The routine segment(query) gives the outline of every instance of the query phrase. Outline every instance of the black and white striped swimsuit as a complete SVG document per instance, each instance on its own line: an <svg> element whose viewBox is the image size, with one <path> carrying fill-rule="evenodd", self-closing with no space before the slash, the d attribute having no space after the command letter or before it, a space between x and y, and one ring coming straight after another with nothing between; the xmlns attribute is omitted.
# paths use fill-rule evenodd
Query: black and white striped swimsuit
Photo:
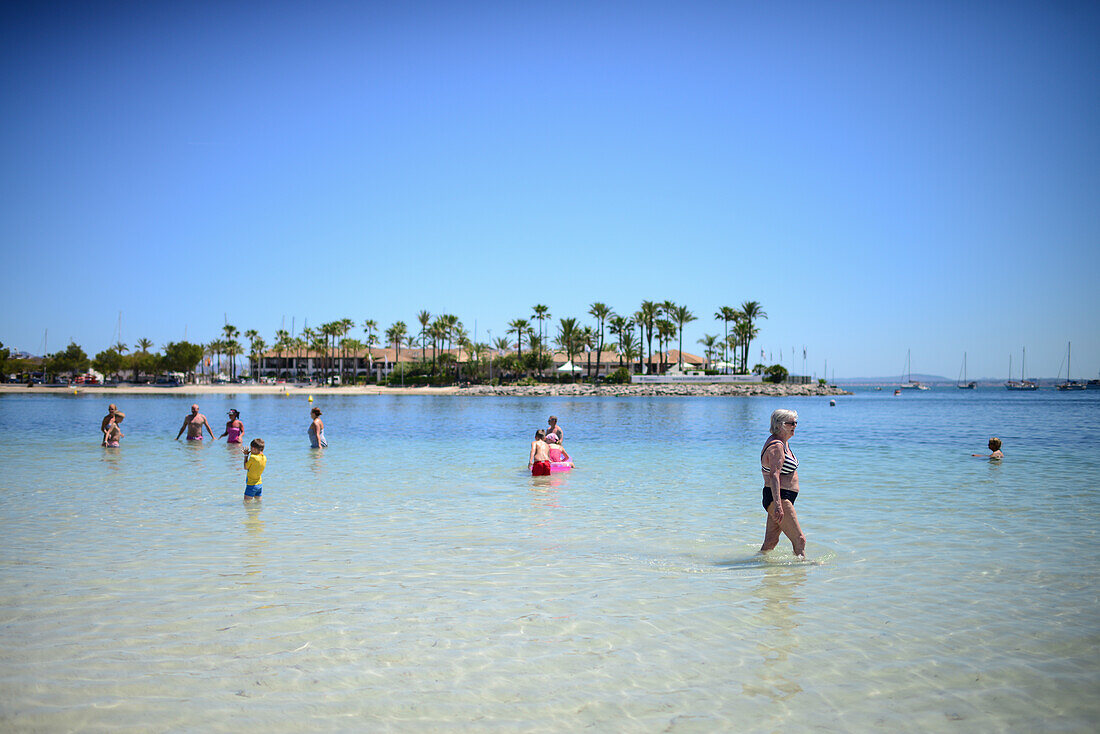
<svg viewBox="0 0 1100 734"><path fill-rule="evenodd" d="M798 461L788 446L785 447L784 458L780 471L780 475L789 475L795 472L799 466ZM779 438L767 442L761 454L761 458L766 453L770 445L776 442L781 442ZM770 468L761 465L762 472L772 472Z"/></svg>

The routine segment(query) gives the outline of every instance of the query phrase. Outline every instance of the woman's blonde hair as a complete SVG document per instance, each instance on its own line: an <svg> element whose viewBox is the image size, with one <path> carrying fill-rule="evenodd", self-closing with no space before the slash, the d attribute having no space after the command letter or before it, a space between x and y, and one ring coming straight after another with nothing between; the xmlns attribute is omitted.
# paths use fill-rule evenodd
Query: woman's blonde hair
<svg viewBox="0 0 1100 734"><path fill-rule="evenodd" d="M770 425L771 434L778 434L780 431L784 422L791 421L797 421L797 412L789 409L777 409L771 414Z"/></svg>

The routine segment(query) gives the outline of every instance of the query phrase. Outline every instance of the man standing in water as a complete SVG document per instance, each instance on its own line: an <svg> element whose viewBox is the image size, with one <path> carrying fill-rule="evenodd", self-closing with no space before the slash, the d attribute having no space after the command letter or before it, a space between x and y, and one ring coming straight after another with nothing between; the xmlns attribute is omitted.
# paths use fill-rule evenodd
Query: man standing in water
<svg viewBox="0 0 1100 734"><path fill-rule="evenodd" d="M203 440L203 435L202 430L204 426L213 440L217 440L211 428L205 415L200 414L198 404L193 404L189 415L185 417L183 423L176 437L177 441L186 429L188 441L199 441Z"/></svg>
<svg viewBox="0 0 1100 734"><path fill-rule="evenodd" d="M548 428L546 437L548 442L555 442L560 444L563 440L563 431L560 426L556 425L558 420L556 416L552 415L548 417Z"/></svg>
<svg viewBox="0 0 1100 734"><path fill-rule="evenodd" d="M112 432L110 427L113 425L117 426L124 418L125 414L117 410L116 404L109 404L107 415L101 420L101 432L103 435L103 441L101 445L107 446L109 441L117 443L117 439L121 437L121 432L118 430L118 435L109 437L108 434Z"/></svg>

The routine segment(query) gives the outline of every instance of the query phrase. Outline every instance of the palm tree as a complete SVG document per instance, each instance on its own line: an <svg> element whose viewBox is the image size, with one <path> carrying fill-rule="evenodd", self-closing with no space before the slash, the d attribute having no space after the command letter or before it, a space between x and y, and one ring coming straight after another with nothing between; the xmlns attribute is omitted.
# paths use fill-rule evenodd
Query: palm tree
<svg viewBox="0 0 1100 734"><path fill-rule="evenodd" d="M254 346L257 339L259 339L259 332L254 329L247 329L244 333L244 337L249 340L250 348L249 352L251 360L255 352ZM256 365L253 359L251 364L249 373L252 377L253 368Z"/></svg>
<svg viewBox="0 0 1100 734"><path fill-rule="evenodd" d="M238 340L235 338L226 341L226 354L230 361L231 377L232 381L237 379L236 360L237 356L245 353L244 348Z"/></svg>
<svg viewBox="0 0 1100 734"><path fill-rule="evenodd" d="M365 319L362 325L363 329L367 336L366 343L368 366L368 374L373 372L373 355L371 351L372 346L378 343L375 333L378 329L377 321L373 319Z"/></svg>
<svg viewBox="0 0 1100 734"><path fill-rule="evenodd" d="M304 327L302 331L301 335L298 339L300 350L312 351L317 341L318 337L317 331L309 327ZM299 352L298 361L298 372L301 373L301 356ZM310 378L312 381L312 373L315 366L311 360L310 367ZM299 380L302 378L299 374Z"/></svg>
<svg viewBox="0 0 1100 734"><path fill-rule="evenodd" d="M239 330L234 326L226 323L223 327L223 333L225 337L225 352L230 361L230 380L234 379L236 374L235 365L235 358L236 354L240 353L240 345L235 340L240 334ZM236 344L236 350L232 347Z"/></svg>
<svg viewBox="0 0 1100 734"><path fill-rule="evenodd" d="M676 333L675 325L672 321L662 318L657 320L655 325L658 335L658 341L661 348L661 360L659 366L659 373L664 373L666 369L665 366L668 355L668 347L669 343Z"/></svg>
<svg viewBox="0 0 1100 734"><path fill-rule="evenodd" d="M556 339L559 348L566 352L567 358L567 362L572 368L572 357L576 349L578 340L579 332L575 318L561 318L559 321L559 327Z"/></svg>
<svg viewBox="0 0 1100 734"><path fill-rule="evenodd" d="M452 314L445 314L440 317L447 343L447 352L451 351L456 340L459 332L464 327L458 317Z"/></svg>
<svg viewBox="0 0 1100 734"><path fill-rule="evenodd" d="M642 375L645 371L644 356L645 358L644 341L645 334L642 320L643 316L642 309L634 313L632 320L635 326L638 330L638 357L639 361L638 368L638 373Z"/></svg>
<svg viewBox="0 0 1100 734"><path fill-rule="evenodd" d="M358 380L358 365L359 363L358 352L364 349L364 343L356 338L345 337L340 340L340 347L342 354L346 355L350 353L352 356L352 360L350 372L352 384L356 384ZM343 368L340 374L344 374Z"/></svg>
<svg viewBox="0 0 1100 734"><path fill-rule="evenodd" d="M515 319L510 322L506 333L514 333L516 337L518 360L522 363L522 348L523 340L529 331L529 322L525 319Z"/></svg>
<svg viewBox="0 0 1100 734"><path fill-rule="evenodd" d="M328 351L328 335L324 329L324 324L314 333L313 338L309 345L309 350L319 357L321 369L321 376L323 381L327 376L325 369L325 356ZM314 379L313 369L309 376Z"/></svg>
<svg viewBox="0 0 1100 734"><path fill-rule="evenodd" d="M610 333L618 338L620 347L618 350L619 362L619 367L623 367L623 353L621 345L630 338L633 326L632 322L623 316L612 314L608 322L608 328Z"/></svg>
<svg viewBox="0 0 1100 734"><path fill-rule="evenodd" d="M717 335L704 334L702 339L697 340L698 343L704 346L704 350L708 361L708 367L713 360L714 353L717 345L719 344Z"/></svg>
<svg viewBox="0 0 1100 734"><path fill-rule="evenodd" d="M747 359L749 342L757 336L759 332L755 325L755 319L765 319L769 316L762 309L759 303L755 301L746 301L741 304L740 312L747 327L743 330L743 335L739 334L742 352L742 370L743 372L747 364Z"/></svg>
<svg viewBox="0 0 1100 734"><path fill-rule="evenodd" d="M742 353L740 370L742 374L747 373L747 345L759 335L759 329L747 320L740 320L735 324L731 339L736 340L737 344L741 347Z"/></svg>
<svg viewBox="0 0 1100 734"><path fill-rule="evenodd" d="M463 351L467 351L467 357L469 360L469 348L471 343L468 333L461 323L457 322L453 330L453 340L457 348L455 355L455 378L456 382L461 381L461 364L460 357Z"/></svg>
<svg viewBox="0 0 1100 734"><path fill-rule="evenodd" d="M652 369L652 346L653 332L656 320L660 312L660 306L653 301L643 300L640 310L635 313L635 322L645 328L646 340L648 351L648 367Z"/></svg>
<svg viewBox="0 0 1100 734"><path fill-rule="evenodd" d="M587 374L587 379L591 381L592 377L591 368L592 370L591 357L592 350L596 342L596 334L594 329L589 326L585 326L579 330L578 341L578 345L582 348L586 350Z"/></svg>
<svg viewBox="0 0 1100 734"><path fill-rule="evenodd" d="M220 359L224 342L218 338L209 342L207 346L212 359L211 368L211 377L221 372L221 368Z"/></svg>
<svg viewBox="0 0 1100 734"><path fill-rule="evenodd" d="M436 371L437 365L437 352L442 349L448 334L448 326L443 314L435 318L429 328L429 334L432 344L433 355L432 362L432 369L433 375Z"/></svg>
<svg viewBox="0 0 1100 734"><path fill-rule="evenodd" d="M620 366L624 358L628 364L632 365L634 357L640 354L641 341L634 342L633 331L631 330L626 333L627 341L620 341L619 350L620 348Z"/></svg>
<svg viewBox="0 0 1100 734"><path fill-rule="evenodd" d="M543 325L543 321L550 318L549 306L538 304L531 308L534 312L532 317L538 321L538 334L540 339L539 356L541 361L542 350L544 342Z"/></svg>
<svg viewBox="0 0 1100 734"><path fill-rule="evenodd" d="M723 353L723 361L728 362L728 355L726 351L726 347L729 341L729 323L736 320L736 311L732 307L726 306L722 306L714 313L714 318L723 322L724 326L724 338L722 343Z"/></svg>
<svg viewBox="0 0 1100 734"><path fill-rule="evenodd" d="M608 318L614 315L611 309L605 304L601 302L595 302L590 305L588 313L596 319L597 323L595 332L596 336L597 361L596 368L596 376L598 381L600 370L602 353L604 344L604 329Z"/></svg>
<svg viewBox="0 0 1100 734"><path fill-rule="evenodd" d="M418 313L417 318L421 326L420 336L421 360L422 362L426 352L427 340L427 334L428 326L431 320L431 314L426 310L422 310Z"/></svg>
<svg viewBox="0 0 1100 734"><path fill-rule="evenodd" d="M295 364L295 382L301 382L301 369L302 371L301 358L302 350L306 348L307 341L301 336L294 336L289 339L288 346L294 350L296 359Z"/></svg>
<svg viewBox="0 0 1100 734"><path fill-rule="evenodd" d="M148 354L149 347L153 346L153 341L147 338L141 338L137 340L136 345L142 355ZM134 382L138 382L139 370L139 362L135 359L133 363L134 365ZM137 354L132 355L136 358Z"/></svg>
<svg viewBox="0 0 1100 734"><path fill-rule="evenodd" d="M388 343L393 344L395 351L395 359L394 363L395 369L399 361L401 345L407 334L407 326L404 322L399 320L393 323L390 328L386 330L385 337Z"/></svg>
<svg viewBox="0 0 1100 734"><path fill-rule="evenodd" d="M249 374L255 379L259 379L259 357L266 348L266 343L260 335L258 331L254 329L245 330L245 336L249 341L249 351L252 369Z"/></svg>
<svg viewBox="0 0 1100 734"><path fill-rule="evenodd" d="M676 306L673 310L673 316L677 324L679 336L678 358L680 371L683 371L683 355L682 348L684 324L698 319L686 306Z"/></svg>
<svg viewBox="0 0 1100 734"><path fill-rule="evenodd" d="M284 329L278 329L275 334L275 342L273 346L282 364L282 369L284 380L286 376L286 362L284 354L290 346L290 337L288 332Z"/></svg>

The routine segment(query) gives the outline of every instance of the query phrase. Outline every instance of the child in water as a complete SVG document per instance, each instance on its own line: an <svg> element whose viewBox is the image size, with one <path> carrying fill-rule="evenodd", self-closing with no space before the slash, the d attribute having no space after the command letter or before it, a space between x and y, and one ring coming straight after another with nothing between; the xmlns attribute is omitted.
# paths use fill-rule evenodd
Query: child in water
<svg viewBox="0 0 1100 734"><path fill-rule="evenodd" d="M547 476L551 474L549 448L545 440L548 431L540 429L535 432L535 439L531 444L528 466L533 476Z"/></svg>
<svg viewBox="0 0 1100 734"><path fill-rule="evenodd" d="M1002 442L998 437L991 437L988 442L988 447L992 453L987 455L985 454L972 454L972 456L993 459L1001 459L1005 456L1001 450Z"/></svg>
<svg viewBox="0 0 1100 734"><path fill-rule="evenodd" d="M103 446L107 447L116 448L120 445L119 441L124 436L117 422L111 421L104 432Z"/></svg>
<svg viewBox="0 0 1100 734"><path fill-rule="evenodd" d="M264 452L264 441L259 438L252 440L249 449L242 450L244 457L244 467L247 472L244 496L246 500L250 498L260 499L262 491L262 477L266 464L266 456Z"/></svg>

